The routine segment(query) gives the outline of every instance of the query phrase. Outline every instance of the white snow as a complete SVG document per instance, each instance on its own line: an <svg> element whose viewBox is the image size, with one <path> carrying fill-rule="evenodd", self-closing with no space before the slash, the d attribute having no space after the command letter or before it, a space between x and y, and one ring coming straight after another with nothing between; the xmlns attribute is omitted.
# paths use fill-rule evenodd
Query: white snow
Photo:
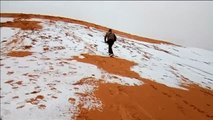
<svg viewBox="0 0 213 120"><path fill-rule="evenodd" d="M14 29L3 27L1 27L1 40L6 40L6 42L1 42L1 51L6 52L13 50L24 50L23 46L28 45L32 45L31 51L34 55L19 58L17 57L10 57L3 54L1 62L1 115L2 119L13 120L13 119L28 120L34 120L38 119L43 120L70 120L71 117L74 120L79 111L78 105L82 104L86 109L101 109L102 104L101 101L94 97L93 93L97 86L94 82L94 84L86 81L97 81L108 83L114 83L131 86L144 84L143 82L137 79L111 74L91 64L79 62L75 60L72 60L72 57L77 56L83 60L83 53L95 55L107 56L107 46L104 42L103 37L106 34L91 27L88 30L85 26L71 23L59 22L52 23L48 20L40 20L43 27L43 29L38 31L23 31L19 29ZM138 64L130 68L141 76L168 86L183 89L187 89L182 86L194 83L206 88L213 89L213 52L195 48L189 48L163 44L153 44L134 40L118 36L118 39L113 47L114 52L117 57L132 61ZM37 106L26 102L31 98L34 98L39 95L43 95L45 98L39 101ZM19 38L18 44L6 45L15 38ZM38 105L45 105L46 109L38 109ZM75 101L70 103L69 98L75 99ZM9 80L13 80L11 84L5 83ZM18 81L22 81L21 85L15 83ZM32 91L37 91L38 93L31 94ZM23 106L25 107L17 109L17 107L25 105ZM16 100L12 97L19 96ZM82 94L86 94L88 95L83 97ZM84 81L82 84L78 83Z"/></svg>
<svg viewBox="0 0 213 120"><path fill-rule="evenodd" d="M9 39L14 35L16 34L19 29L17 28L1 27L0 26L1 34L0 36L1 42Z"/></svg>
<svg viewBox="0 0 213 120"><path fill-rule="evenodd" d="M0 22L4 22L13 21L13 18L7 17L0 17Z"/></svg>

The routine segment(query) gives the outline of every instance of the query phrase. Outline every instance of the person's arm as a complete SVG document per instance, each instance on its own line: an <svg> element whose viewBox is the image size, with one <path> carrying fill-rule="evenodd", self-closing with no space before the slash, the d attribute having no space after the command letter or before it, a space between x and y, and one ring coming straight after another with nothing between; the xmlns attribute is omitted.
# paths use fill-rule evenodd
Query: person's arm
<svg viewBox="0 0 213 120"><path fill-rule="evenodd" d="M114 34L115 38L115 42L117 39L116 34L115 36Z"/></svg>
<svg viewBox="0 0 213 120"><path fill-rule="evenodd" d="M106 32L104 39L105 44L106 43L107 33Z"/></svg>

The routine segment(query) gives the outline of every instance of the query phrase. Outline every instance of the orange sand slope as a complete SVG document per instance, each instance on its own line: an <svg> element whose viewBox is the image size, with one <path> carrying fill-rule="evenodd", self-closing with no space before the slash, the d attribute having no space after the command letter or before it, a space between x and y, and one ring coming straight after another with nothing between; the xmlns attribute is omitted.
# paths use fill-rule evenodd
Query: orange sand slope
<svg viewBox="0 0 213 120"><path fill-rule="evenodd" d="M95 93L96 97L101 99L103 103L103 110L93 110L89 111L82 108L81 114L79 115L77 120L111 120L209 120L213 119L213 91L201 88L196 85L191 85L186 88L190 89L187 91L168 87L164 85L156 83L146 79L140 78L145 84L141 86L124 86L116 84L100 84L98 89ZM85 59L76 59L80 61L93 64L105 70L115 74L119 74L123 76L138 78L137 73L130 71L130 66L135 64L124 60L113 58L85 55Z"/></svg>
<svg viewBox="0 0 213 120"><path fill-rule="evenodd" d="M22 45L23 40L22 38L30 38L27 35L19 36L8 43L8 41L1 41L2 44L6 42L5 46L10 46L10 49L1 50L1 53L4 57L0 66L9 71L4 71L8 76L16 74L16 72L6 59L13 57L11 61L16 58L23 61L13 62L18 64L24 62L25 58L30 57L29 60L33 65L35 61L40 61L35 65L50 65L42 67L42 70L48 69L48 71L42 71L46 76L50 76L55 74L59 76L60 79L64 79L67 77L73 77L72 75L77 72L70 69L77 70L73 64L77 64L82 63L97 66L98 69L102 70L108 74L137 79L143 83L142 85L137 85L133 86L123 85L117 83L103 82L105 80L95 80L94 74L75 83L68 84L68 87L62 86L63 90L67 89L78 91L78 87L71 88L71 84L76 86L81 85L95 84L95 90L91 93L82 93L76 92L77 96L81 96L80 100L85 99L89 96L93 96L96 97L91 99L100 100L102 104L102 108L98 109L94 108L90 109L85 108L82 103L77 105L76 109L70 108L68 114L74 113L75 117L69 118L72 120L76 119L77 120L213 120L213 90L201 87L195 84L188 85L184 84L182 86L188 90L169 87L167 86L142 77L130 68L138 64L134 62L120 57L113 57L115 58L97 55L94 52L82 53L81 57L77 56L65 56L65 58L53 58L66 48L65 46L55 46L51 48L47 45L42 47L41 52L37 53L31 50L37 45L38 40L33 39L29 45L23 44L23 46L17 48L17 46ZM66 99L59 96L65 91L58 90L57 85L62 82L56 80L51 83L45 83L45 88L52 90L54 94L46 93L40 94L43 90L36 84L41 84L41 75L37 75L41 71L37 70L34 74L26 73L22 75L28 80L17 80L7 80L3 78L4 80L0 90L2 91L2 88L11 87L15 91L22 87L27 86L28 81L36 90L26 91L25 90L24 97L31 98L14 103L15 110L14 112L29 108L29 104L33 106L33 110L37 104L40 113L41 112L52 107L45 104L47 102L54 102L58 99ZM8 27L19 28L22 30L32 30L33 32L38 31L43 28L38 21L28 20L32 18L45 19L50 20L52 25L56 21L61 21L71 23L75 23L92 27L105 32L108 28L95 24L73 19L60 17L56 17L44 15L25 14L7 13L1 13L0 17L10 17L14 18L14 21L0 23L0 27ZM115 30L117 35L128 38L150 43L158 44L162 43L175 46L174 44L166 42L137 36ZM68 95L69 99L63 100L73 105L77 103L79 100ZM60 74L59 68L54 67L59 65L62 69L69 65L69 73L66 71ZM45 36L38 36L47 43L50 41L51 36ZM14 94L10 96L15 102L23 98ZM165 54L170 54L170 52L155 47L155 49ZM150 60L151 54L144 53L145 60ZM19 68L27 69L31 66L19 66ZM3 103L7 105L10 104L10 100ZM46 54L49 52L55 52L49 56ZM13 114L14 113L7 114L4 112L1 116ZM1 96L1 99L7 98L9 96ZM69 38L71 33L65 33ZM80 39L73 35L75 39L80 41ZM57 36L55 40L61 42ZM90 77L92 81L87 81ZM66 84L71 81L65 81ZM46 79L43 81L51 81ZM186 80L183 76L183 81ZM172 67L175 71L176 69ZM12 79L17 79L18 77Z"/></svg>

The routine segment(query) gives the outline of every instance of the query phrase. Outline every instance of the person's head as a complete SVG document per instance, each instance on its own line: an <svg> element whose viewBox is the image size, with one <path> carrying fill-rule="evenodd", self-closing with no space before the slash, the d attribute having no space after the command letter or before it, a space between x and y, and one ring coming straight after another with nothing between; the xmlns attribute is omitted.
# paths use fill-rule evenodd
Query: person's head
<svg viewBox="0 0 213 120"><path fill-rule="evenodd" d="M108 32L112 32L112 29L109 29Z"/></svg>

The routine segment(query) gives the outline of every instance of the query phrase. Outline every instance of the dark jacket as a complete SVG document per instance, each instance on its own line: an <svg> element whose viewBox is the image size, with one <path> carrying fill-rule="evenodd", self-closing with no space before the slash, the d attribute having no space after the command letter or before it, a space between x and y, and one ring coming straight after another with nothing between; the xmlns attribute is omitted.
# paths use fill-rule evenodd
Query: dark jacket
<svg viewBox="0 0 213 120"><path fill-rule="evenodd" d="M107 32L104 38L105 42L108 42L109 40L112 41L116 41L117 39L116 35L115 34L111 32Z"/></svg>

